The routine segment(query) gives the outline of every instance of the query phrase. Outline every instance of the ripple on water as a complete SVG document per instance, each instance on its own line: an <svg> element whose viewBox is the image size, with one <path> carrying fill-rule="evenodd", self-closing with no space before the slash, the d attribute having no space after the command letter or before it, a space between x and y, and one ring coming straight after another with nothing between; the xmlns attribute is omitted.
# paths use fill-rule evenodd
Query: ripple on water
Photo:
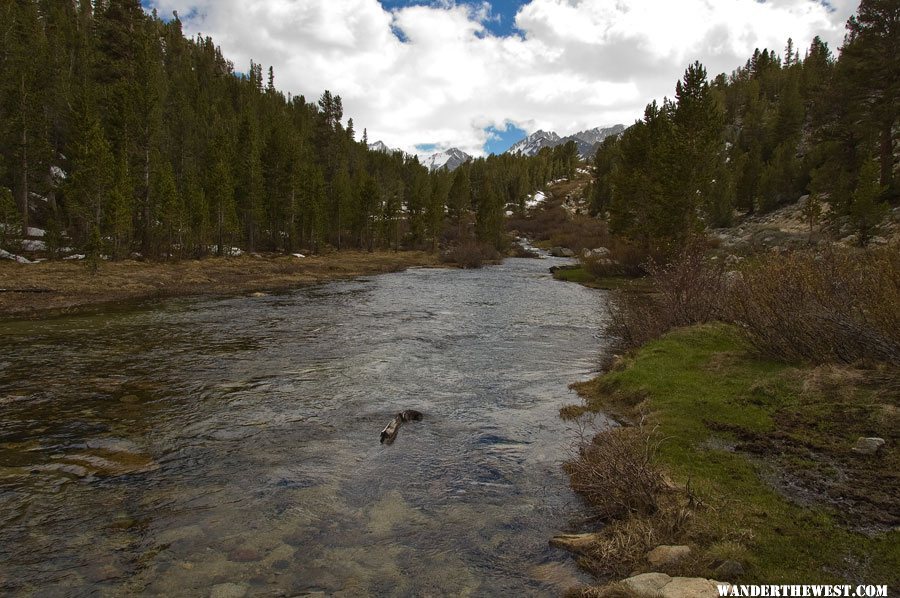
<svg viewBox="0 0 900 598"><path fill-rule="evenodd" d="M13 340L0 365L0 588L9 593L63 594L251 595L263 591L425 595L554 594L578 576L546 541L582 511L558 467L570 444L565 425L556 415L560 406L577 400L566 385L590 373L602 348L603 294L555 282L545 271L555 260L508 260L503 266L476 271L421 270L329 284L269 296L170 301L135 309L41 322L0 324L0 333ZM393 446L379 445L378 433L392 415L408 407L426 413L424 421L405 424Z"/></svg>

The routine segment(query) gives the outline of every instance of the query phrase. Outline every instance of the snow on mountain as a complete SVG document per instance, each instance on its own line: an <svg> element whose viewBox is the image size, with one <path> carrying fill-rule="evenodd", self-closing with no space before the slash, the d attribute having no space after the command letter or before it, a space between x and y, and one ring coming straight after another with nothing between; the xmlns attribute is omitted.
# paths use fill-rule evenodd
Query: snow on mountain
<svg viewBox="0 0 900 598"><path fill-rule="evenodd" d="M625 126L620 124L604 128L598 127L576 133L564 139L563 143L571 139L575 141L580 155L584 158L589 159L596 153L597 148L602 141L608 137L620 135L625 129Z"/></svg>
<svg viewBox="0 0 900 598"><path fill-rule="evenodd" d="M450 149L440 152L434 154L425 159L423 163L430 171L434 171L444 168L451 172L472 158L473 157L455 147Z"/></svg>
<svg viewBox="0 0 900 598"><path fill-rule="evenodd" d="M512 146L505 153L529 156L533 156L540 152L544 147L548 147L552 148L561 143L561 138L554 132L546 132L542 130L538 130Z"/></svg>
<svg viewBox="0 0 900 598"><path fill-rule="evenodd" d="M367 145L369 151L375 151L390 154L392 154L399 150L392 148L388 147L383 141L379 140L375 142Z"/></svg>
<svg viewBox="0 0 900 598"><path fill-rule="evenodd" d="M596 151L598 145L607 137L621 134L625 129L625 125L617 125L610 127L598 127L580 132L561 138L557 133L540 130L511 146L506 153L530 156L536 155L545 147L552 148L570 141L574 141L582 158L589 159Z"/></svg>

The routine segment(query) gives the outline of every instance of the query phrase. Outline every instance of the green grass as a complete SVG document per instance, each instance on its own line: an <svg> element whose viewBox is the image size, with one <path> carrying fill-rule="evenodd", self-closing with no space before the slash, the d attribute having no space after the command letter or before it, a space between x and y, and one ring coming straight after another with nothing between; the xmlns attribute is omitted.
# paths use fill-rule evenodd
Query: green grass
<svg viewBox="0 0 900 598"><path fill-rule="evenodd" d="M626 288L630 291L635 292L641 292L650 290L649 285L645 279L622 276L611 276L597 277L592 274L583 267L579 265L577 268L556 270L553 274L554 278L558 280L580 284L592 288L603 290L613 290Z"/></svg>
<svg viewBox="0 0 900 598"><path fill-rule="evenodd" d="M740 539L750 551L745 581L764 583L862 583L900 585L900 534L896 530L870 538L841 526L827 507L805 508L785 498L764 481L769 465L763 460L724 448L734 443L737 435L764 435L780 433L783 414L818 408L801 397L795 367L754 356L736 329L723 325L707 325L678 330L641 348L625 365L599 379L578 387L592 411L617 410L645 399L641 407L649 410L651 423L658 425L658 432L665 440L660 446L659 459L677 482L688 485L702 496L708 497L711 508L701 512L714 531L705 541ZM802 431L813 444L827 440L815 436L834 433L831 426L808 426ZM841 442L851 443L852 425ZM823 405L822 414L838 415ZM805 467L801 459L795 466Z"/></svg>

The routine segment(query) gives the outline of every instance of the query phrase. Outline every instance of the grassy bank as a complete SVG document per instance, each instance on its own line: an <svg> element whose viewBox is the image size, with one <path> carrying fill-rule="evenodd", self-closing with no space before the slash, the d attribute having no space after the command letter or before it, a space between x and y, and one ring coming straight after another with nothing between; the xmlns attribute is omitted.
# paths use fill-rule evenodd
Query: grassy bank
<svg viewBox="0 0 900 598"><path fill-rule="evenodd" d="M643 422L656 465L662 470L669 496L644 513L634 512L607 525L581 557L581 563L602 577L612 578L650 569L645 554L657 544L687 544L693 549L690 557L662 570L671 574L714 577L723 560L735 560L744 570L726 581L769 583L854 583L889 584L894 592L900 587L900 461L896 448L899 439L900 380L895 367L871 366L868 370L835 365L793 366L759 356L734 326L707 324L674 330L619 361L608 374L576 386L586 405L563 410L568 417L587 411L611 413L630 423ZM859 436L885 437L888 450L865 457L850 450Z"/></svg>
<svg viewBox="0 0 900 598"><path fill-rule="evenodd" d="M645 278L622 276L596 276L585 269L583 265L579 264L575 267L558 269L553 272L553 277L557 280L576 283L589 288L604 290L622 290L630 292L646 292L650 290L649 281Z"/></svg>
<svg viewBox="0 0 900 598"><path fill-rule="evenodd" d="M103 263L96 274L92 274L83 264L70 262L50 262L24 265L3 261L0 266L0 317L32 317L45 314L61 313L114 302L165 297L280 290L335 279L397 271L416 266L437 266L439 261L435 255L422 252L341 252L301 258L289 256L249 256L168 262L145 262L127 261Z"/></svg>

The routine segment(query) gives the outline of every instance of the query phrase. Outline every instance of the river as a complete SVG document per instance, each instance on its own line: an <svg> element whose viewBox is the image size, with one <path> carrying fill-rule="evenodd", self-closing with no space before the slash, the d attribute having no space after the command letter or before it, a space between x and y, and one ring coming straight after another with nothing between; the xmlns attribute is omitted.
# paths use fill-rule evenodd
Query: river
<svg viewBox="0 0 900 598"><path fill-rule="evenodd" d="M579 401L567 384L594 375L604 346L605 294L551 279L547 268L565 259L514 259L480 270L417 269L269 295L169 300L78 316L0 325L0 594L52 596L278 596L320 592L335 596L554 595L579 575L568 555L547 545L551 535L574 529L586 514L560 468L577 433L557 416L561 406ZM425 419L403 425L393 446L379 444L379 432L397 410L422 410Z"/></svg>

